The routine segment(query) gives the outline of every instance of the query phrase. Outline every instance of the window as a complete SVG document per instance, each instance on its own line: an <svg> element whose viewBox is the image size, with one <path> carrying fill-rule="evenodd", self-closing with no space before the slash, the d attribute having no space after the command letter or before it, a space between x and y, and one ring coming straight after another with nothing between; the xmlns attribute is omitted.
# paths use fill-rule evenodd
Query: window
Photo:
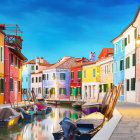
<svg viewBox="0 0 140 140"><path fill-rule="evenodd" d="M134 91L135 89L135 78L131 78L131 91Z"/></svg>
<svg viewBox="0 0 140 140"><path fill-rule="evenodd" d="M26 83L28 81L28 77L26 77Z"/></svg>
<svg viewBox="0 0 140 140"><path fill-rule="evenodd" d="M107 84L104 84L104 92L108 91L107 90Z"/></svg>
<svg viewBox="0 0 140 140"><path fill-rule="evenodd" d="M18 67L20 70L20 60L18 60Z"/></svg>
<svg viewBox="0 0 140 140"><path fill-rule="evenodd" d="M120 63L120 71L124 70L124 60L121 60Z"/></svg>
<svg viewBox="0 0 140 140"><path fill-rule="evenodd" d="M134 37L136 40L137 34L137 29L135 29L134 32Z"/></svg>
<svg viewBox="0 0 140 140"><path fill-rule="evenodd" d="M53 73L52 79L55 80L55 73Z"/></svg>
<svg viewBox="0 0 140 140"><path fill-rule="evenodd" d="M126 60L126 69L130 68L130 57L127 57Z"/></svg>
<svg viewBox="0 0 140 140"><path fill-rule="evenodd" d="M74 79L74 72L71 72L71 79Z"/></svg>
<svg viewBox="0 0 140 140"><path fill-rule="evenodd" d="M41 87L38 88L38 93L41 93Z"/></svg>
<svg viewBox="0 0 140 140"><path fill-rule="evenodd" d="M48 88L45 88L45 94L49 94Z"/></svg>
<svg viewBox="0 0 140 140"><path fill-rule="evenodd" d="M81 70L77 71L77 78L79 78L80 80L81 76L81 71L79 71Z"/></svg>
<svg viewBox="0 0 140 140"><path fill-rule="evenodd" d="M51 88L51 94L55 94L55 88Z"/></svg>
<svg viewBox="0 0 140 140"><path fill-rule="evenodd" d="M38 81L38 77L36 77L36 84Z"/></svg>
<svg viewBox="0 0 140 140"><path fill-rule="evenodd" d="M93 77L96 77L96 69L93 69Z"/></svg>
<svg viewBox="0 0 140 140"><path fill-rule="evenodd" d="M65 80L65 73L60 73L60 80Z"/></svg>
<svg viewBox="0 0 140 140"><path fill-rule="evenodd" d="M129 91L129 79L127 79L127 84L126 82L127 86L126 84L127 89L125 90Z"/></svg>
<svg viewBox="0 0 140 140"><path fill-rule="evenodd" d="M13 78L10 78L10 91L13 91Z"/></svg>
<svg viewBox="0 0 140 140"><path fill-rule="evenodd" d="M78 95L81 95L81 87L78 87Z"/></svg>
<svg viewBox="0 0 140 140"><path fill-rule="evenodd" d="M130 35L128 35L128 44L130 44Z"/></svg>
<svg viewBox="0 0 140 140"><path fill-rule="evenodd" d="M31 70L34 70L34 66L31 66Z"/></svg>
<svg viewBox="0 0 140 140"><path fill-rule="evenodd" d="M2 77L0 80L0 93L4 93L4 79Z"/></svg>
<svg viewBox="0 0 140 140"><path fill-rule="evenodd" d="M117 44L115 44L115 54L117 54Z"/></svg>
<svg viewBox="0 0 140 140"><path fill-rule="evenodd" d="M32 78L32 83L34 83L34 78Z"/></svg>
<svg viewBox="0 0 140 140"><path fill-rule="evenodd" d="M38 66L36 64L36 70L38 70Z"/></svg>
<svg viewBox="0 0 140 140"><path fill-rule="evenodd" d="M3 47L1 47L1 62L3 62Z"/></svg>
<svg viewBox="0 0 140 140"><path fill-rule="evenodd" d="M43 81L42 80L41 76L40 78L39 76L39 82Z"/></svg>
<svg viewBox="0 0 140 140"><path fill-rule="evenodd" d="M73 87L70 87L70 95L74 94L73 93L72 90L73 92Z"/></svg>
<svg viewBox="0 0 140 140"><path fill-rule="evenodd" d="M99 91L101 94L102 90L102 85L100 83L99 87Z"/></svg>
<svg viewBox="0 0 140 140"><path fill-rule="evenodd" d="M124 39L125 43L124 41L125 44L123 45L127 46L127 38Z"/></svg>
<svg viewBox="0 0 140 140"><path fill-rule="evenodd" d="M123 51L123 40L121 40L121 51Z"/></svg>
<svg viewBox="0 0 140 140"><path fill-rule="evenodd" d="M49 80L49 74L47 74L47 80Z"/></svg>
<svg viewBox="0 0 140 140"><path fill-rule="evenodd" d="M17 68L17 57L15 57L15 65Z"/></svg>
<svg viewBox="0 0 140 140"><path fill-rule="evenodd" d="M42 77L43 77L43 80L46 80L46 75L44 73Z"/></svg>
<svg viewBox="0 0 140 140"><path fill-rule="evenodd" d="M136 53L132 54L132 66L135 66L136 64L136 54L134 54Z"/></svg>
<svg viewBox="0 0 140 140"><path fill-rule="evenodd" d="M11 55L11 65L13 65L13 54L11 53L10 57Z"/></svg>
<svg viewBox="0 0 140 140"><path fill-rule="evenodd" d="M66 94L66 88L59 88L59 94Z"/></svg>
<svg viewBox="0 0 140 140"><path fill-rule="evenodd" d="M86 78L86 70L84 70L84 78Z"/></svg>
<svg viewBox="0 0 140 140"><path fill-rule="evenodd" d="M21 88L19 87L21 87L20 82L19 80L18 83L18 91L19 93Z"/></svg>
<svg viewBox="0 0 140 140"><path fill-rule="evenodd" d="M115 72L117 72L117 62L115 62Z"/></svg>

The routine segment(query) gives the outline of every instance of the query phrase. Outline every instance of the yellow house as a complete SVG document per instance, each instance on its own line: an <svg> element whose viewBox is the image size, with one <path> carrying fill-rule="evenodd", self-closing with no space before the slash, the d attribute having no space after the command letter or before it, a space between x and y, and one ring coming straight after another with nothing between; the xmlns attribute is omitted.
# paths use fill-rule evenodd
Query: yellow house
<svg viewBox="0 0 140 140"><path fill-rule="evenodd" d="M5 36L4 32L0 30L0 104L4 104L4 36Z"/></svg>
<svg viewBox="0 0 140 140"><path fill-rule="evenodd" d="M82 99L85 100L90 100L97 99L99 90L100 76L100 65L96 64L98 63L93 62L89 61L91 62L88 62L84 65L82 67Z"/></svg>

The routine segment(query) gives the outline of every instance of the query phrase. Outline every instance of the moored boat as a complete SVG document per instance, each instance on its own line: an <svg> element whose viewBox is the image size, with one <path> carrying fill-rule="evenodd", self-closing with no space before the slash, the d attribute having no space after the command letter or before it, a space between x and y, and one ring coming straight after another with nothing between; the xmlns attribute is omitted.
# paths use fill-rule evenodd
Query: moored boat
<svg viewBox="0 0 140 140"><path fill-rule="evenodd" d="M81 109L81 107L83 103L79 102L76 102L72 104L73 109L74 108Z"/></svg>
<svg viewBox="0 0 140 140"><path fill-rule="evenodd" d="M17 124L20 117L20 113L19 113L15 110L11 108L4 108L0 110L0 127L8 127L8 128L13 126Z"/></svg>

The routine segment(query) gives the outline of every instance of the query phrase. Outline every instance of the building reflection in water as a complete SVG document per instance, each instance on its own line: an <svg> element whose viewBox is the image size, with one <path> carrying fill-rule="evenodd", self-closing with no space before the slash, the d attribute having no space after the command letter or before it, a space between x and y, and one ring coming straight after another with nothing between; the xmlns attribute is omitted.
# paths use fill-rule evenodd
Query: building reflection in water
<svg viewBox="0 0 140 140"><path fill-rule="evenodd" d="M69 117L71 120L76 121L77 119L82 117L84 115L80 112L82 111L77 111L73 110L70 108L63 108L59 106L57 107L52 107L52 112L48 115L41 115L37 116L33 122L31 123L28 122L22 123L19 124L18 128L14 128L9 131L5 129L5 134L1 135L1 133L0 134L0 139L9 140L7 139L16 140L52 140L53 138L52 132L54 132L60 129L60 127L59 122L65 117ZM0 129L0 132L3 132L1 130L3 129Z"/></svg>

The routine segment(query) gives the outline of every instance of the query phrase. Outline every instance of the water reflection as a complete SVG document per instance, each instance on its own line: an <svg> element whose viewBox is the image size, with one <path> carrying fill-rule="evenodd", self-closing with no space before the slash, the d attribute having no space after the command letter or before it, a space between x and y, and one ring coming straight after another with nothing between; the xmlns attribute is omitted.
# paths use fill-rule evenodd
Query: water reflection
<svg viewBox="0 0 140 140"><path fill-rule="evenodd" d="M8 130L6 129L0 129L0 140L36 140L51 140L53 139L52 132L59 130L60 128L59 122L65 117L69 117L70 118L74 121L78 120L77 119L82 117L83 115L81 111L77 111L72 109L73 108L59 106L57 107L52 106L52 111L50 114L46 115L39 115L33 119L35 119L36 120L28 121L27 120L22 123L21 123L13 128Z"/></svg>

